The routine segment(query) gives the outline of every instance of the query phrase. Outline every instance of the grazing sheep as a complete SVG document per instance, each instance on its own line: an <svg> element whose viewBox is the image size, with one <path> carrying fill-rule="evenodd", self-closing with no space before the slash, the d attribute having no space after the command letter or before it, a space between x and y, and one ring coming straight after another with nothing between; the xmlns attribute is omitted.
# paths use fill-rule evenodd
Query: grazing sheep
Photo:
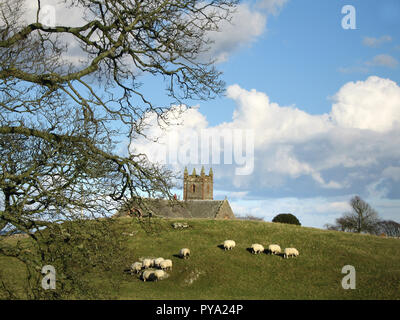
<svg viewBox="0 0 400 320"><path fill-rule="evenodd" d="M166 273L162 270L156 270L153 272L155 281L160 280L161 278L161 280L165 277Z"/></svg>
<svg viewBox="0 0 400 320"><path fill-rule="evenodd" d="M154 270L144 270L141 275L143 281L146 282L146 280L153 280L155 277Z"/></svg>
<svg viewBox="0 0 400 320"><path fill-rule="evenodd" d="M258 254L259 253L264 252L264 247L260 244L252 244L251 248L254 254Z"/></svg>
<svg viewBox="0 0 400 320"><path fill-rule="evenodd" d="M165 260L163 259L165 258L160 257L158 258L153 260L153 266L158 268L160 267L160 263Z"/></svg>
<svg viewBox="0 0 400 320"><path fill-rule="evenodd" d="M153 264L153 260L151 259L145 259L142 261L143 267L144 269L152 267Z"/></svg>
<svg viewBox="0 0 400 320"><path fill-rule="evenodd" d="M285 248L284 251L284 258L288 258L290 256L295 256L295 257L299 255L299 253L297 249L295 248Z"/></svg>
<svg viewBox="0 0 400 320"><path fill-rule="evenodd" d="M168 269L172 270L172 261L170 259L166 259L162 261L161 260L160 267L162 270L166 270Z"/></svg>
<svg viewBox="0 0 400 320"><path fill-rule="evenodd" d="M184 249L181 249L179 254L181 258L184 258L185 259L189 257L190 255L190 249L186 248L182 248Z"/></svg>
<svg viewBox="0 0 400 320"><path fill-rule="evenodd" d="M225 240L223 244L225 250L232 250L235 246L236 245L235 241L231 240Z"/></svg>
<svg viewBox="0 0 400 320"><path fill-rule="evenodd" d="M268 248L270 253L273 254L281 253L281 247L279 245L275 244L270 244Z"/></svg>
<svg viewBox="0 0 400 320"><path fill-rule="evenodd" d="M141 270L143 266L144 265L140 262L136 262L132 264L130 268L130 271L135 273L139 273Z"/></svg>

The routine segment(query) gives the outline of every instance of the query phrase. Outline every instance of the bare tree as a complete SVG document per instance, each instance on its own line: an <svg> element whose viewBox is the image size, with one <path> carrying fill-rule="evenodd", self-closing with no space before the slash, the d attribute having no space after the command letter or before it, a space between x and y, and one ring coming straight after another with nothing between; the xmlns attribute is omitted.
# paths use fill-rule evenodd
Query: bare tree
<svg viewBox="0 0 400 320"><path fill-rule="evenodd" d="M2 0L0 4L0 161L0 253L18 258L29 265L27 274L31 274L50 256L45 254L52 246L47 242L50 236L65 244L65 229L58 223L85 217L98 218L121 206L121 202L146 197L170 197L171 178L175 175L164 167L149 162L146 155L136 153L129 147L123 155L115 150L121 139L127 139L134 145L135 137L144 136L147 116L156 114L159 122L168 124L166 114L172 105L182 104L186 99L208 99L222 94L224 86L213 60L198 59L211 45L207 33L218 30L220 21L229 20L237 0L213 0L209 1L177 0L63 0L66 6L80 8L84 24L73 26L58 25L48 26L40 21L42 11L41 2L37 0L36 19L28 24L24 23L24 0ZM141 91L140 75L145 74L163 78L170 101L163 106L156 106ZM10 234L21 231L27 233L36 244L41 260L30 259L23 248L8 248L3 240ZM69 59L68 48L75 45L80 49L81 63L74 63ZM93 241L99 237L97 232L90 233L88 229ZM59 263L64 268L68 261L63 260ZM80 239L80 231L76 231L75 239ZM41 295L31 289L32 296ZM116 235L110 230L110 238Z"/></svg>
<svg viewBox="0 0 400 320"><path fill-rule="evenodd" d="M350 201L350 205L352 208L351 212L344 213L342 217L336 219L336 224L334 225L327 224L325 227L330 230L335 230L351 232L362 233L376 233L377 225L379 221L378 214L368 203L363 200L358 196L354 196Z"/></svg>
<svg viewBox="0 0 400 320"><path fill-rule="evenodd" d="M386 236L393 237L400 237L400 223L398 223L392 220L382 220L377 223L377 228L376 233L378 234L382 234L383 232Z"/></svg>

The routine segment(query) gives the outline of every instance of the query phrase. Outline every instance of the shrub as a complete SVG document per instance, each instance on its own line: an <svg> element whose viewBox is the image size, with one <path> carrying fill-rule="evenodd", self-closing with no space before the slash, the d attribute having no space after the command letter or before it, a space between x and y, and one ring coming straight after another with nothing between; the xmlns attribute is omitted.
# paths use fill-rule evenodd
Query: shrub
<svg viewBox="0 0 400 320"><path fill-rule="evenodd" d="M292 214L288 213L282 213L280 214L279 214L273 218L272 222L286 223L288 224L301 225L301 224L297 218Z"/></svg>

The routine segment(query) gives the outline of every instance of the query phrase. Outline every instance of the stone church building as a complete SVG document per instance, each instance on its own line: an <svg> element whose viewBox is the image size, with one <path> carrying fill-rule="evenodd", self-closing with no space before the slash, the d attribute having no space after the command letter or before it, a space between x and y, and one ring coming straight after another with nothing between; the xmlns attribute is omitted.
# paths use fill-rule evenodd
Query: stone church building
<svg viewBox="0 0 400 320"><path fill-rule="evenodd" d="M147 199L142 199L143 205L134 205L131 209L118 212L115 216L124 216L139 212L145 216L149 215L170 218L201 218L224 219L234 219L235 217L227 199L223 200L213 200L213 172L211 167L207 176L205 173L204 167L202 167L200 175L196 174L195 168L190 176L186 167L184 171L183 186L183 200Z"/></svg>

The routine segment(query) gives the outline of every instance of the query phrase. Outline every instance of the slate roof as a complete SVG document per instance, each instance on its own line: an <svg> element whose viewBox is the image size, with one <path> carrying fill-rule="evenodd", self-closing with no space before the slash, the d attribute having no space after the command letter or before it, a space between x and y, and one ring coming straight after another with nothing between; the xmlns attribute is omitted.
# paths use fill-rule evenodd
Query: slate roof
<svg viewBox="0 0 400 320"><path fill-rule="evenodd" d="M176 201L172 201L161 199L146 199L142 205L132 205L136 208L140 208L141 212L146 216L150 213L155 216L170 218L235 218L231 208L227 200L198 200ZM124 212L120 211L116 216L123 216L128 214L128 210Z"/></svg>

